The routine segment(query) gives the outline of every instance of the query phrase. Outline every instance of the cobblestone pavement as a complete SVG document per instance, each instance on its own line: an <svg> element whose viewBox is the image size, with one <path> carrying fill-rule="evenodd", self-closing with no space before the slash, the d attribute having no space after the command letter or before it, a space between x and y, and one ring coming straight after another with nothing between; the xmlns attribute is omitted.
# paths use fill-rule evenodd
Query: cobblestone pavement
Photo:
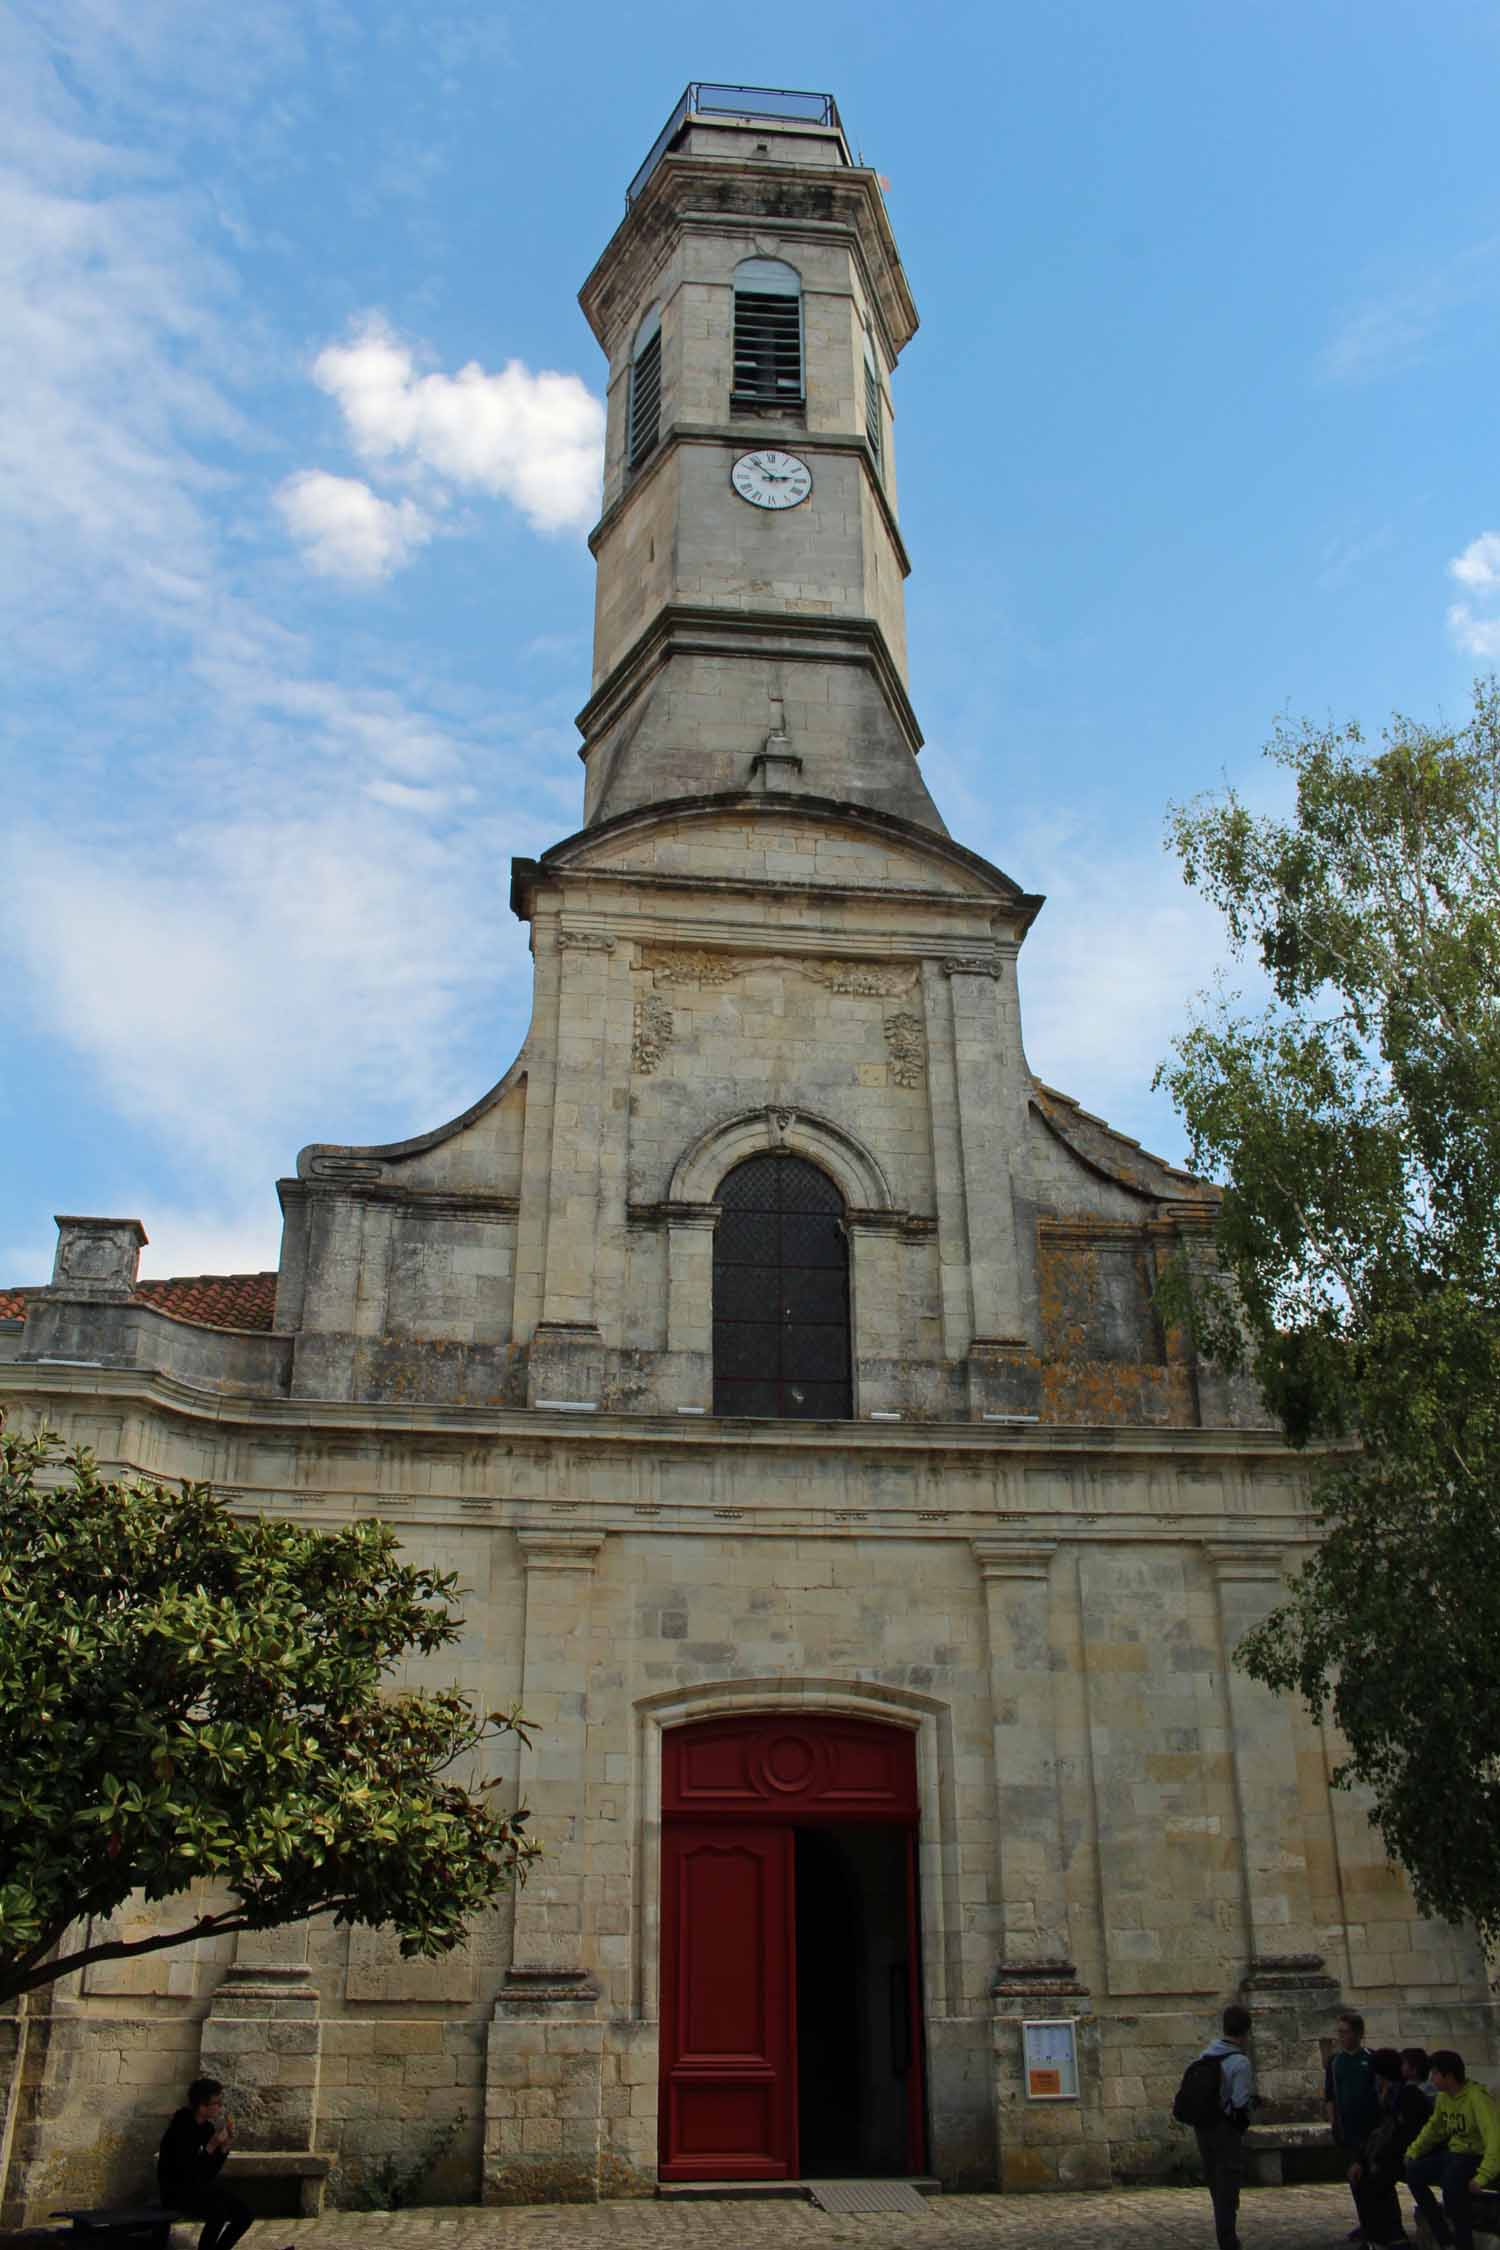
<svg viewBox="0 0 1500 2250"><path fill-rule="evenodd" d="M1028 2250L1109 2250L1122 2243L1136 2250L1213 2250L1213 2231L1207 2195L1202 2189L1145 2189L1100 2193L932 2197L922 2218L893 2215L834 2216L799 2201L617 2201L585 2206L544 2205L502 2210L434 2209L385 2214L336 2212L312 2222L261 2220L246 2239L245 2250L274 2250L294 2241L298 2250L474 2250L825 2250L890 2250L915 2244L930 2250L994 2250L994 2246L1026 2245ZM1348 2192L1341 2185L1248 2189L1241 2202L1240 2229L1245 2250L1331 2250L1345 2239L1352 2215Z"/></svg>

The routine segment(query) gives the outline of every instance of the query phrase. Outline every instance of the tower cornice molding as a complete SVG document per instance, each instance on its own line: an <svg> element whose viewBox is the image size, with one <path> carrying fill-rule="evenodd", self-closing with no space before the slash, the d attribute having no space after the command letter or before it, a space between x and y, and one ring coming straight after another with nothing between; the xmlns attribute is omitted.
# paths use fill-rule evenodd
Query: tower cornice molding
<svg viewBox="0 0 1500 2250"><path fill-rule="evenodd" d="M874 171L864 168L824 169L675 153L664 156L580 289L579 303L598 341L613 362L618 344L617 325L630 317L652 271L658 268L685 227L711 228L724 232L773 231L783 239L844 239L851 244L889 361L893 364L918 327L918 316Z"/></svg>
<svg viewBox="0 0 1500 2250"><path fill-rule="evenodd" d="M558 841L537 860L517 857L512 862L511 907L520 919L530 919L532 896L538 885L571 872L571 862L631 833L734 813L738 817L795 819L863 829L873 837L899 841L936 862L948 862L979 878L985 889L993 892L1019 940L1045 903L1044 896L1026 892L1001 869L945 833L870 806L808 794L736 791L670 798L632 807ZM585 862L578 870L592 883L604 876L612 882L677 891L690 887L755 896L770 888L786 893L799 888L785 876L756 880L719 876L643 875L616 868L601 870ZM883 881L871 886L808 884L809 896L904 896L902 888ZM932 949L934 956L955 951L950 942L938 942ZM935 895L924 891L913 895L927 902Z"/></svg>
<svg viewBox="0 0 1500 2250"><path fill-rule="evenodd" d="M878 621L864 616L809 616L777 610L742 610L677 603L663 605L643 632L605 676L575 721L584 740L578 755L586 761L592 740L617 720L674 654L739 657L748 654L770 654L780 662L842 663L864 666L874 675L914 757L924 741L916 715Z"/></svg>

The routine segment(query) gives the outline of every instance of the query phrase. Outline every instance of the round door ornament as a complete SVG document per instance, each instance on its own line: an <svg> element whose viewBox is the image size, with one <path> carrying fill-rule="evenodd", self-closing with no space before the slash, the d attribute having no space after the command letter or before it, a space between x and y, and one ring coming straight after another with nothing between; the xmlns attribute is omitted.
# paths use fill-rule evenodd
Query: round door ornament
<svg viewBox="0 0 1500 2250"><path fill-rule="evenodd" d="M807 464L796 456L777 450L760 450L742 455L734 462L731 473L733 487L742 499L755 506L768 509L782 509L798 505L809 497L813 484L812 473Z"/></svg>

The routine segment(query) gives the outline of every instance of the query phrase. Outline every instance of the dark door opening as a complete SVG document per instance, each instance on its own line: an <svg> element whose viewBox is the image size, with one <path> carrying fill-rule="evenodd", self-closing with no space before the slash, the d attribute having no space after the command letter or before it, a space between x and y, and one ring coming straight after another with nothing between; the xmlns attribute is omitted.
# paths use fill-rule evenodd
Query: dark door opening
<svg viewBox="0 0 1500 2250"><path fill-rule="evenodd" d="M911 2096L913 2013L907 1832L893 1827L799 1827L795 1841L796 2028L799 2162L803 2178L906 2175L913 2167Z"/></svg>

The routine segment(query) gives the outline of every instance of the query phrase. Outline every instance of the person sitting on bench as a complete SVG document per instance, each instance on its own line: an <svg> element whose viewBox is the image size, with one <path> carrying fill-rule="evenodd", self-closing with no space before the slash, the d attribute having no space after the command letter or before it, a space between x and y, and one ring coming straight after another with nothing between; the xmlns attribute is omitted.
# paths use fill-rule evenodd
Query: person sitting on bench
<svg viewBox="0 0 1500 2250"><path fill-rule="evenodd" d="M232 2121L225 2113L222 2084L211 2078L197 2078L188 2086L186 2105L174 2114L162 2139L156 2163L161 2204L203 2221L197 2250L230 2250L252 2223L253 2214L247 2204L219 2181L233 2131Z"/></svg>
<svg viewBox="0 0 1500 2250"><path fill-rule="evenodd" d="M1429 2056L1429 2069L1438 2096L1432 2116L1406 2150L1405 2174L1419 2212L1442 2249L1473 2250L1471 2189L1490 2189L1500 2182L1500 2113L1486 2089L1467 2079L1464 2060L1455 2050L1437 2050ZM1433 2189L1441 2190L1443 2207L1439 2212Z"/></svg>

